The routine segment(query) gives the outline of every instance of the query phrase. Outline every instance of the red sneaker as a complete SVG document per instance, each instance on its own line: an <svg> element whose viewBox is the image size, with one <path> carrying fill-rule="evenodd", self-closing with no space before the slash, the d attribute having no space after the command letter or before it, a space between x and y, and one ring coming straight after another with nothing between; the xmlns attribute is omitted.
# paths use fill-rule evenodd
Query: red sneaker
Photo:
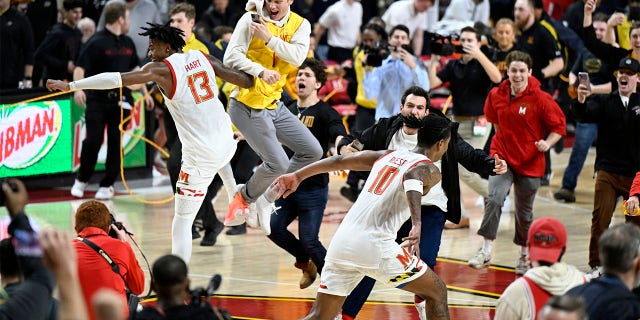
<svg viewBox="0 0 640 320"><path fill-rule="evenodd" d="M243 224L246 220L246 216L248 213L249 208L242 195L240 192L237 192L234 197L230 204L229 202L227 215L225 217L224 226L235 226Z"/></svg>

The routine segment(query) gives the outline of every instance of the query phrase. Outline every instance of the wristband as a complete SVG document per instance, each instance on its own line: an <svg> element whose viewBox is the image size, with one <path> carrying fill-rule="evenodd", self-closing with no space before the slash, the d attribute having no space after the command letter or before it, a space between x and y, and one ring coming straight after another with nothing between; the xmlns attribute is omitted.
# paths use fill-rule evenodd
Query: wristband
<svg viewBox="0 0 640 320"><path fill-rule="evenodd" d="M405 193L411 191L415 191L420 192L421 195L423 192L423 183L421 180L413 179L408 179L403 182Z"/></svg>

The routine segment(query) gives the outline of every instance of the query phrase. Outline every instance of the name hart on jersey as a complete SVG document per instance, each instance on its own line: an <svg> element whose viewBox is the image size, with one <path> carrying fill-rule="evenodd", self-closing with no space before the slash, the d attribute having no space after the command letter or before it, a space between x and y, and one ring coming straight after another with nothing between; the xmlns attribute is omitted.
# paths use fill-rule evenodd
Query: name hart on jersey
<svg viewBox="0 0 640 320"><path fill-rule="evenodd" d="M199 59L194 61L193 61L188 64L185 65L185 71L188 72L197 68L201 67L201 64Z"/></svg>
<svg viewBox="0 0 640 320"><path fill-rule="evenodd" d="M389 161L389 163L390 163L400 166L404 165L407 161L408 160L396 157L392 157Z"/></svg>

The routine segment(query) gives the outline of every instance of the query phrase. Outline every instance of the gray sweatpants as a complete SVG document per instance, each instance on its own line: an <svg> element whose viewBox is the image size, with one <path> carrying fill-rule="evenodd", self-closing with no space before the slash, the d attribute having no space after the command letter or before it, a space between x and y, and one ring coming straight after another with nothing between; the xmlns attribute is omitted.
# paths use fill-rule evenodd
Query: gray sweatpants
<svg viewBox="0 0 640 320"><path fill-rule="evenodd" d="M273 110L265 109L254 109L232 98L229 103L229 115L232 121L245 138L252 149L259 155L263 162L257 169L253 175L241 190L243 197L249 202L254 202L262 194L277 177L285 173L292 172L308 164L320 159L322 155L322 149L319 143L308 129L303 125L301 121L286 108L282 102L277 101L277 108ZM280 143L286 146L295 153L290 161Z"/></svg>
<svg viewBox="0 0 640 320"><path fill-rule="evenodd" d="M477 234L491 240L496 239L497 233L502 212L501 208L512 184L514 185L515 211L515 232L513 242L517 245L526 246L528 231L533 219L533 205L536 193L540 185L540 178L529 177L516 174L510 168L505 174L492 176L489 177L489 191L487 199L485 201L485 209L482 222Z"/></svg>

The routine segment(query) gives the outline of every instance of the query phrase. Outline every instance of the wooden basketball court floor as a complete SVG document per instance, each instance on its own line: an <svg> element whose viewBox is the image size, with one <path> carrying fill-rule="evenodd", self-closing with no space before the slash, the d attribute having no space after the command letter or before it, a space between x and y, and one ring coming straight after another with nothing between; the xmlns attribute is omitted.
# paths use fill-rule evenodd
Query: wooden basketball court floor
<svg viewBox="0 0 640 320"><path fill-rule="evenodd" d="M222 284L213 300L218 305L227 309L238 319L297 319L307 313L315 296L318 282L304 290L299 289L298 283L301 272L293 267L294 259L274 244L259 230L250 229L246 235L228 236L222 233L214 247L201 247L198 240L194 240L193 256L189 266L192 286L205 286L213 274L222 274ZM516 263L518 249L512 242L514 227L513 214L503 214L490 268L482 270L474 270L466 265L466 261L475 254L482 241L476 233L482 218L482 207L476 206L478 195L462 184L464 208L471 219L471 229L444 230L436 271L448 286L448 300L452 319L488 319L492 317L497 298L516 277L512 270ZM565 149L560 155L552 154L554 176L549 187L540 187L534 206L534 217L550 216L558 218L566 224L569 236L568 249L563 260L574 265L587 272L588 245L593 196L593 166L595 151L591 150L579 180L576 203L568 204L553 199L553 192L560 188L562 176L571 150ZM118 195L112 200L106 202L118 219L124 222L133 233L151 263L160 256L169 253L171 249L170 227L173 215L173 202L160 205L144 205L128 195L119 181L116 186ZM70 185L43 190L30 190L31 203L26 210L38 228L51 226L65 230L73 236L73 216L75 209L84 200L72 200L69 195ZM418 319L409 293L377 284L358 319ZM331 176L329 201L320 232L321 240L326 247L351 204L338 193L345 181L338 176ZM136 194L146 199L162 199L172 194L168 179L156 177L128 182ZM214 205L220 218L226 211L226 197L223 189ZM0 216L3 226L0 230L0 237L6 237L7 211L2 207ZM624 222L620 210L615 213L613 223ZM140 257L141 264L146 273L148 286L148 269ZM297 234L295 221L289 228ZM88 189L95 191L98 185L92 184ZM85 199L89 199L93 194L88 192Z"/></svg>

